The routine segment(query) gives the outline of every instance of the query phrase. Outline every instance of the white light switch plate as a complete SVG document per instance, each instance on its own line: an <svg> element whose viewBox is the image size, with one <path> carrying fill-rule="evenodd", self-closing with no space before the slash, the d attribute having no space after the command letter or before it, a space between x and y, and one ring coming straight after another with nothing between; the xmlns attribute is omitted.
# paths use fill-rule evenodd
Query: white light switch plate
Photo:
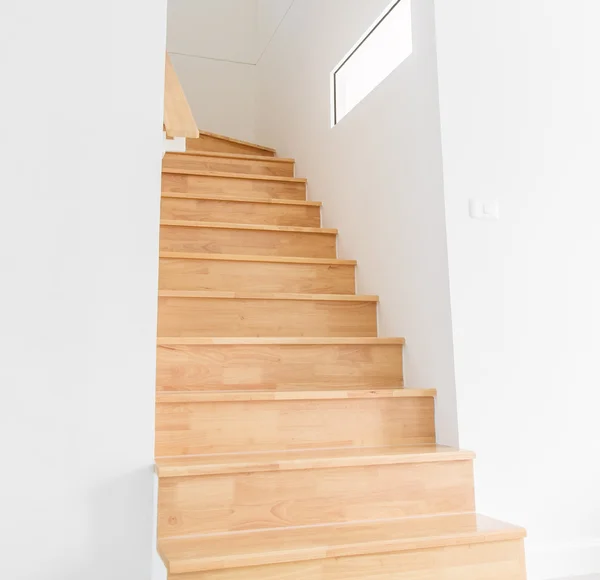
<svg viewBox="0 0 600 580"><path fill-rule="evenodd" d="M473 199L469 199L469 214L471 218L485 220L499 220L500 216L499 201L497 200L486 201Z"/></svg>

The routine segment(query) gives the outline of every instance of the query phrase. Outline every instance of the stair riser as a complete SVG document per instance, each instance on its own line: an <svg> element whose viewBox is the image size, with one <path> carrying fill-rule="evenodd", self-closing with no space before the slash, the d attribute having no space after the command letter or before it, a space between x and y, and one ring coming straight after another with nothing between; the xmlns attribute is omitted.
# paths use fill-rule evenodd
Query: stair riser
<svg viewBox="0 0 600 580"><path fill-rule="evenodd" d="M259 155L267 157L274 157L276 153L257 148L252 146L220 139L201 134L199 138L186 140L186 151L206 151L222 153L229 153L253 155Z"/></svg>
<svg viewBox="0 0 600 580"><path fill-rule="evenodd" d="M256 199L273 199L306 200L306 184L302 182L293 182L247 179L228 177L193 175L162 173L162 191L170 192L204 194L222 198L241 197Z"/></svg>
<svg viewBox="0 0 600 580"><path fill-rule="evenodd" d="M161 203L161 220L179 220L198 221L218 223L310 227L320 227L320 208L316 206L282 205L271 203L248 203L232 201L208 200L203 200L163 197Z"/></svg>
<svg viewBox="0 0 600 580"><path fill-rule="evenodd" d="M208 228L199 228L180 226L164 226L160 227L160 251L190 252L243 255L293 257L326 258L336 258L336 234L330 234L232 229Z"/></svg>
<svg viewBox="0 0 600 580"><path fill-rule="evenodd" d="M165 479L159 481L159 537L310 525L448 513L468 512L474 510L473 473L471 460L446 462L288 471L278 471Z"/></svg>
<svg viewBox="0 0 600 580"><path fill-rule="evenodd" d="M160 266L159 285L161 290L204 290L248 292L299 293L320 294L355 294L355 269L354 265L274 263L186 259L172 258L160 258Z"/></svg>
<svg viewBox="0 0 600 580"><path fill-rule="evenodd" d="M195 346L175 345L157 347L157 389L162 390L259 390L285 388L285 384L345 388L359 387L372 388L384 386L403 386L402 345L199 345Z"/></svg>
<svg viewBox="0 0 600 580"><path fill-rule="evenodd" d="M375 337L377 333L377 303L373 302L300 300L275 300L200 298L183 298L161 297L159 301L158 316L158 337L305 337Z"/></svg>
<svg viewBox="0 0 600 580"><path fill-rule="evenodd" d="M275 161L268 158L259 161L230 158L179 154L175 153L167 153L163 160L163 168L174 169L187 169L203 171L209 171L271 176L294 177L294 162L290 161Z"/></svg>
<svg viewBox="0 0 600 580"><path fill-rule="evenodd" d="M169 580L385 580L526 580L524 549L522 540L514 540L452 546L414 551L354 556L255 567L182 574L169 574Z"/></svg>
<svg viewBox="0 0 600 580"><path fill-rule="evenodd" d="M401 398L275 401L188 403L158 403L156 409L156 456L165 456L264 451L280 449L316 449L358 446L372 447L435 442L434 397Z"/></svg>

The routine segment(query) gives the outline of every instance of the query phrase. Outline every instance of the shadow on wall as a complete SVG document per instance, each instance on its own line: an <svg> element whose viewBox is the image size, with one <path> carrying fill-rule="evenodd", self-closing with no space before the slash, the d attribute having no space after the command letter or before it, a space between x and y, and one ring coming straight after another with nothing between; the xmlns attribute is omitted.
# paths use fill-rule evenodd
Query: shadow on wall
<svg viewBox="0 0 600 580"><path fill-rule="evenodd" d="M73 554L73 561L78 563L73 570L56 570L50 575L38 575L35 580L49 579L57 580L149 580L152 575L152 561L154 525L153 512L153 470L149 466L97 487L86 500L89 506L89 525L86 545L92 546L91 553ZM57 558L64 559L64 555L57 555Z"/></svg>

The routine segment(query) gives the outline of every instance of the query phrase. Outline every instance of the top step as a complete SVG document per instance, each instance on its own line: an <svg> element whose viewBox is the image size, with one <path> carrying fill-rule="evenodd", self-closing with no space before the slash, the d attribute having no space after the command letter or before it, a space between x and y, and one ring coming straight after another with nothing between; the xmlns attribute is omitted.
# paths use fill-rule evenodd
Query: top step
<svg viewBox="0 0 600 580"><path fill-rule="evenodd" d="M275 157L276 151L271 148L204 131L200 131L198 139L188 138L186 141L186 151L203 151L223 153L232 153L264 156L269 157Z"/></svg>

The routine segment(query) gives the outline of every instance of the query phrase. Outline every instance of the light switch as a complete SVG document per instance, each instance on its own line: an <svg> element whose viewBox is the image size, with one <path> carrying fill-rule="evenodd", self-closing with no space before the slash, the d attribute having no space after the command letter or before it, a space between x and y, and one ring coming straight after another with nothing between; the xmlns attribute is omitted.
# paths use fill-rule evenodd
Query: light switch
<svg viewBox="0 0 600 580"><path fill-rule="evenodd" d="M497 200L486 201L473 199L469 199L469 213L471 218L485 220L498 220L500 216L499 205L499 201Z"/></svg>

